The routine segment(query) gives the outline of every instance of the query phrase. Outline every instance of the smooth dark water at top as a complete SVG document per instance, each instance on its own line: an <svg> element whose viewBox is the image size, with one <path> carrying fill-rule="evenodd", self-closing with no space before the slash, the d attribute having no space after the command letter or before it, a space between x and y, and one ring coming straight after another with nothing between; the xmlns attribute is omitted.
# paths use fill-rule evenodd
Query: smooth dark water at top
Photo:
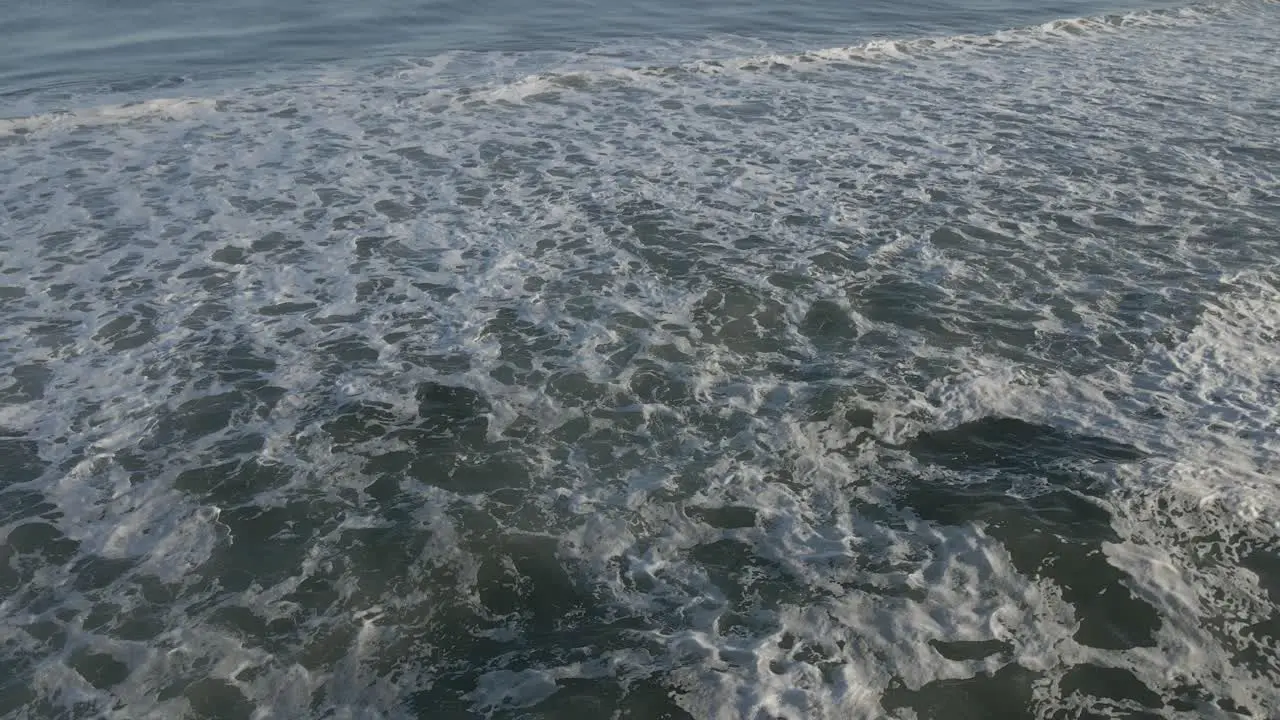
<svg viewBox="0 0 1280 720"><path fill-rule="evenodd" d="M0 96L56 86L151 84L159 79L258 71L284 66L298 67L337 61L363 61L392 56L429 56L445 51L572 51L615 45L642 45L647 42L695 41L722 35L742 36L800 48L807 43L849 44L871 37L905 38L925 34L989 31L1067 17L1174 5L1166 0L1121 3L1116 0L963 0L959 2L868 0L781 0L686 2L675 0L622 1L552 0L530 3L507 0L372 0L363 3L344 0L273 2L266 0L159 0L116 2L101 0L16 0L6 4L0 24Z"/></svg>

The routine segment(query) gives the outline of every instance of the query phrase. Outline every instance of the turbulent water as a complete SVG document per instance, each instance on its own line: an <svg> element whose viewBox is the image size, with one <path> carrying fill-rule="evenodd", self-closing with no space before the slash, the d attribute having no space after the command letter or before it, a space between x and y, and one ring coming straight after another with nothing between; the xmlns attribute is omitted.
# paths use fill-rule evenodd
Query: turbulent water
<svg viewBox="0 0 1280 720"><path fill-rule="evenodd" d="M1065 20L985 34L919 37L799 51L733 38L596 52L464 52L269 73L55 109L59 94L24 96L0 126L0 716L22 717L207 718L1277 718L1280 704L1280 5L1246 1Z"/></svg>

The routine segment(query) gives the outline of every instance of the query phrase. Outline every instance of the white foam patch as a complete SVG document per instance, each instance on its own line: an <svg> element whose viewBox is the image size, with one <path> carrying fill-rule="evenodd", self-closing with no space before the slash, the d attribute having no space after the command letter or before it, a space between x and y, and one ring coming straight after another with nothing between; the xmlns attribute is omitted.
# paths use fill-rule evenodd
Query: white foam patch
<svg viewBox="0 0 1280 720"><path fill-rule="evenodd" d="M394 68L269 77L215 97L6 120L0 134L0 359L0 444L19 461L4 468L2 652L33 695L0 686L0 704L158 718L231 706L250 716L411 717L437 707L485 715L569 713L580 692L607 712L640 707L704 717L923 717L960 683L998 682L1039 714L1144 706L1174 718L1266 712L1277 703L1270 565L1277 535L1277 201L1275 6L1235 4L1067 21L978 38L908 40L799 53L673 48L674 63L622 68L588 58L454 55ZM1057 579L1026 565L1023 539L979 512L945 523L905 500L993 485L1000 475L975 459L925 463L911 444L995 417L1133 446L1140 459L1070 465L1104 526L1067 534L1159 619L1149 645L1095 647L1079 631L1098 616ZM1097 698L1083 665L1132 675L1141 698ZM1007 494L1026 502L1058 490L1048 473L1020 472Z"/></svg>
<svg viewBox="0 0 1280 720"><path fill-rule="evenodd" d="M122 124L144 120L185 120L203 117L215 111L215 103L212 99L190 98L160 98L124 104L102 106L80 110L5 119L0 119L0 137L113 124Z"/></svg>

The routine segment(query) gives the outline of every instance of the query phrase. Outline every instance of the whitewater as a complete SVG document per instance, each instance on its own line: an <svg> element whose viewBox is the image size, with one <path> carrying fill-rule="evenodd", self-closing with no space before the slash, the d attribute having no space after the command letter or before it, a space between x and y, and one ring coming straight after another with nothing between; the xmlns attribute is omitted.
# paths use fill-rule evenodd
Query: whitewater
<svg viewBox="0 0 1280 720"><path fill-rule="evenodd" d="M911 34L813 46L739 35L621 41L588 49L460 49L113 86L53 83L0 95L0 712L11 717L208 718L1271 718L1280 708L1280 5L1235 1L1101 14L961 34Z"/></svg>

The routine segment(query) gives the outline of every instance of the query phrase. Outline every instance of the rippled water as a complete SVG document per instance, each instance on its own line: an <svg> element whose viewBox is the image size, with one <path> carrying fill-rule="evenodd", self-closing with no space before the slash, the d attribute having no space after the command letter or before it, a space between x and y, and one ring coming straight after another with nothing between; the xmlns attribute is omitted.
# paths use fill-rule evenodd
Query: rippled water
<svg viewBox="0 0 1280 720"><path fill-rule="evenodd" d="M962 0L958 2L871 0L731 0L618 2L611 0L542 0L533 4L511 0L366 0L356 3L345 0L221 0L215 3L186 0L8 0L0 27L0 116L5 97L22 97L34 91L59 89L73 93L85 86L134 92L154 86L171 88L214 77L312 67L321 63L379 62L407 56L426 57L449 51L568 52L597 51L621 58L648 51L661 62L679 61L690 44L706 47L709 39L767 40L780 47L801 48L847 44L869 38L986 31L1073 16L1174 5L1177 0L1039 0Z"/></svg>
<svg viewBox="0 0 1280 720"><path fill-rule="evenodd" d="M1280 709L1280 230L1280 9L1273 3L1231 2L1049 22L1015 29L820 48L738 37L575 53L554 49L445 52L183 83L179 89L77 89L73 105L0 119L0 660L0 713L18 717L221 718L1268 718ZM51 85L13 102L30 109L70 98Z"/></svg>

